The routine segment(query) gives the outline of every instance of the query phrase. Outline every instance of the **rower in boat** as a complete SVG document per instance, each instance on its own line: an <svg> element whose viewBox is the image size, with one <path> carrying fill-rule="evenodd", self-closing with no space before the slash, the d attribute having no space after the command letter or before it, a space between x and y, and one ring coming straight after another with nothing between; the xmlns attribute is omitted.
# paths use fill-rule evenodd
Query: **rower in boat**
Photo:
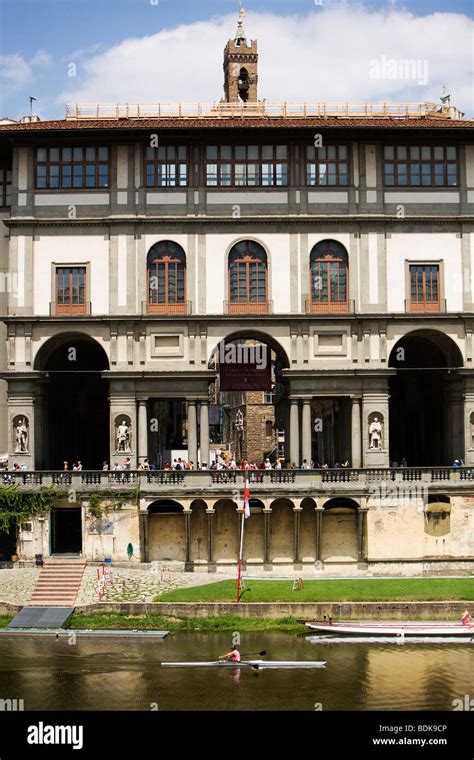
<svg viewBox="0 0 474 760"><path fill-rule="evenodd" d="M234 646L231 651L226 654L219 657L219 660L225 660L230 661L235 663L239 663L241 659L240 653L237 647L238 646Z"/></svg>

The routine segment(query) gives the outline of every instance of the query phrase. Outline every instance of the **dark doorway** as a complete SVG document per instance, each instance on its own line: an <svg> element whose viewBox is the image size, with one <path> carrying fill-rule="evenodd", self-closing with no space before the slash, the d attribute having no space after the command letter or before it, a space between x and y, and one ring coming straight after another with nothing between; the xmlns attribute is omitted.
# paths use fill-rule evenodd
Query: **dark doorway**
<svg viewBox="0 0 474 760"><path fill-rule="evenodd" d="M433 331L427 330L410 333L399 341L391 352L389 365L397 370L397 374L389 380L390 400L389 412L390 418L390 460L399 463L402 458L406 458L408 466L433 466L450 464L446 408L446 400L455 367L462 366L462 358L455 344L446 335Z"/></svg>
<svg viewBox="0 0 474 760"><path fill-rule="evenodd" d="M7 531L0 531L0 561L11 561L11 556L17 554L17 530L16 526L10 526Z"/></svg>
<svg viewBox="0 0 474 760"><path fill-rule="evenodd" d="M48 372L47 406L48 427L46 453L42 455L42 467L62 470L64 460L68 461L71 470L74 463L80 460L84 469L100 469L104 460L109 461L109 421L108 382L101 377L101 371L108 369L108 359L102 348L93 340L84 336L73 335L49 342L53 344L44 347L39 368Z"/></svg>
<svg viewBox="0 0 474 760"><path fill-rule="evenodd" d="M53 508L51 514L51 554L80 554L82 551L82 532L81 507L65 507L63 508Z"/></svg>

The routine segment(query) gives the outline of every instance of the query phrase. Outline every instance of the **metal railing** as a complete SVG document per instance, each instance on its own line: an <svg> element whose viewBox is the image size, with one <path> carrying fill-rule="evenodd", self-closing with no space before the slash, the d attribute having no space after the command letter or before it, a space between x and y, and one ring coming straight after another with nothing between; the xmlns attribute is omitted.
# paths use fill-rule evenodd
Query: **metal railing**
<svg viewBox="0 0 474 760"><path fill-rule="evenodd" d="M235 118L302 119L314 117L381 118L414 118L427 117L460 120L463 114L454 107L428 102L383 102L379 103L357 102L272 103L264 101L254 103L226 103L222 102L204 103L153 103L149 104L111 103L66 103L66 120L103 119L144 119L148 118L168 120L173 119L218 119Z"/></svg>
<svg viewBox="0 0 474 760"><path fill-rule="evenodd" d="M72 488L79 491L126 489L155 490L166 492L176 488L194 492L199 489L218 490L244 486L244 470L160 470L64 471L41 470L37 471L0 471L0 485L13 485L27 489L52 486L62 489ZM432 484L445 487L472 487L474 480L474 466L456 467L361 468L254 470L247 470L247 477L251 490L284 488L319 489L323 491L330 487L339 485L346 491L356 488L358 492L365 488L369 490L378 483L404 484Z"/></svg>

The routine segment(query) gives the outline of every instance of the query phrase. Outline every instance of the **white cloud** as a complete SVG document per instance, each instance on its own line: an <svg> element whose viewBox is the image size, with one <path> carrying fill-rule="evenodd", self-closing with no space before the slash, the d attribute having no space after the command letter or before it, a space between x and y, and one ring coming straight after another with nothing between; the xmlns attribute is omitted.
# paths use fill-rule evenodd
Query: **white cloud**
<svg viewBox="0 0 474 760"><path fill-rule="evenodd" d="M259 43L259 98L274 102L369 101L438 101L445 83L452 93L452 102L463 110L471 113L472 62L470 53L474 31L474 22L462 14L439 13L418 17L393 5L387 9L374 11L353 3L341 2L312 11L305 17L290 15L285 17L266 13L250 13L245 20L246 32ZM233 37L236 27L236 15L232 14L202 22L179 26L142 38L130 38L91 58L77 68L78 79L70 79L68 91L61 92L58 102L108 103L115 102L214 102L223 98L222 54L227 38ZM384 74L383 55L386 61L418 60L417 78L373 78L375 60L379 60Z"/></svg>
<svg viewBox="0 0 474 760"><path fill-rule="evenodd" d="M52 63L52 59L50 55L42 50L38 50L28 62L21 53L0 56L0 82L6 90L15 91L19 90L32 81L37 70L49 67Z"/></svg>

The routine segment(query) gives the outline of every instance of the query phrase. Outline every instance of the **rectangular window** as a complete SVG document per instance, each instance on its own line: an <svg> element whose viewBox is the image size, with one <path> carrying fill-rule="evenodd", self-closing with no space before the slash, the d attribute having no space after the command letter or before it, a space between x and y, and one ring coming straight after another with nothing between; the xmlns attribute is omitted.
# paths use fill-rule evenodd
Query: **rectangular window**
<svg viewBox="0 0 474 760"><path fill-rule="evenodd" d="M458 169L456 148L451 146L384 146L384 183L386 187L449 187L458 185Z"/></svg>
<svg viewBox="0 0 474 760"><path fill-rule="evenodd" d="M348 147L345 145L331 145L317 148L313 146L307 146L306 165L306 182L308 186L334 187L347 186L349 181L349 168Z"/></svg>
<svg viewBox="0 0 474 760"><path fill-rule="evenodd" d="M56 267L56 314L86 314L86 309L85 293L86 289L86 267Z"/></svg>
<svg viewBox="0 0 474 760"><path fill-rule="evenodd" d="M440 311L439 265L435 264L414 264L409 266L410 278L410 305L412 311Z"/></svg>
<svg viewBox="0 0 474 760"><path fill-rule="evenodd" d="M6 168L0 168L0 207L6 207L11 206L11 195L12 177L12 173L10 169Z"/></svg>
<svg viewBox="0 0 474 760"><path fill-rule="evenodd" d="M35 189L68 189L75 188L80 189L84 188L88 189L107 188L109 184L109 155L108 148L103 146L99 147L89 146L90 147L37 148L36 152L35 173Z"/></svg>
<svg viewBox="0 0 474 760"><path fill-rule="evenodd" d="M153 148L149 146L146 150L146 161L145 174L147 187L157 187L164 188L182 186L187 186L187 151L186 146L166 146Z"/></svg>
<svg viewBox="0 0 474 760"><path fill-rule="evenodd" d="M269 187L286 186L288 182L288 173L287 168L288 150L286 145L261 145L215 146L206 146L206 183L208 187Z"/></svg>

